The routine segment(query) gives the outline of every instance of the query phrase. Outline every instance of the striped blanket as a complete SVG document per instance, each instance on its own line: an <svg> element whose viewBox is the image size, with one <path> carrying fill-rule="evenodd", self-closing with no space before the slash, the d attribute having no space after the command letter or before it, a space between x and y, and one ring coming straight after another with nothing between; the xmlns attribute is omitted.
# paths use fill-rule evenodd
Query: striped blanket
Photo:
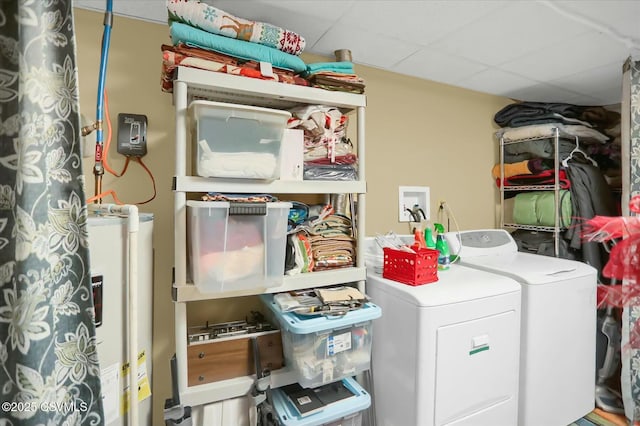
<svg viewBox="0 0 640 426"><path fill-rule="evenodd" d="M300 55L305 48L305 41L303 37L292 31L267 23L249 20L238 17L219 9L198 0L167 0L167 5L169 20L183 23L211 33L267 46L294 55Z"/></svg>

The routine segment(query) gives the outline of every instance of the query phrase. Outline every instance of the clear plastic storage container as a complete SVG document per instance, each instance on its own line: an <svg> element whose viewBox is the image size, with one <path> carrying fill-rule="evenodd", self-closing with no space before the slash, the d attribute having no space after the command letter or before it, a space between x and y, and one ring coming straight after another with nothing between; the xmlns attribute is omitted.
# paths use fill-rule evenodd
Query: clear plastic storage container
<svg viewBox="0 0 640 426"><path fill-rule="evenodd" d="M372 336L372 320L381 317L381 308L368 301L362 308L340 316L315 316L299 315L292 312L282 312L273 299L273 294L259 296L274 314L281 326L284 354L286 365L292 367L297 374L297 381L304 387L315 387L349 377L370 369Z"/></svg>
<svg viewBox="0 0 640 426"><path fill-rule="evenodd" d="M194 162L196 174L203 177L238 178L275 180L279 177L281 145L284 130L291 113L287 111L250 106L198 100L190 103L189 110L195 128L193 132L196 146L194 150L195 156Z"/></svg>
<svg viewBox="0 0 640 426"><path fill-rule="evenodd" d="M196 287L202 292L219 292L272 287L281 285L284 275L288 214L292 203L280 202L258 203L241 203L198 201L187 201L191 276Z"/></svg>
<svg viewBox="0 0 640 426"><path fill-rule="evenodd" d="M296 410L295 405L287 395L281 389L277 388L272 391L273 404L280 424L284 426L362 426L363 410L367 409L371 404L371 396L352 378L343 379L344 386L353 392L354 396L350 398L332 404L316 410L313 414L303 416Z"/></svg>

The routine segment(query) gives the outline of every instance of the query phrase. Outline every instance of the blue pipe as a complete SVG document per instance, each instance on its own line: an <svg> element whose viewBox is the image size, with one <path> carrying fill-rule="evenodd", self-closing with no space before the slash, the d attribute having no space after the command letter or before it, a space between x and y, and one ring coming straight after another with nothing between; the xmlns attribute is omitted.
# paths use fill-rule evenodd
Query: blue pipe
<svg viewBox="0 0 640 426"><path fill-rule="evenodd" d="M96 132L95 159L93 171L95 179L94 194L97 196L102 193L102 177L104 173L103 154L103 130L102 125L103 117L104 95L108 54L110 40L111 28L113 19L112 8L113 4L112 0L107 0L104 21L104 28L102 42L100 66L97 93L96 121L95 126ZM100 202L99 198L96 202Z"/></svg>
<svg viewBox="0 0 640 426"><path fill-rule="evenodd" d="M104 99L104 91L106 76L106 72L111 31L113 16L112 12L113 4L113 0L107 0L104 21L104 29L102 41L102 45L100 65L97 95L97 101L96 118L98 125L96 137L96 143L102 145L103 141L103 132L102 128ZM99 160L101 160L101 150Z"/></svg>

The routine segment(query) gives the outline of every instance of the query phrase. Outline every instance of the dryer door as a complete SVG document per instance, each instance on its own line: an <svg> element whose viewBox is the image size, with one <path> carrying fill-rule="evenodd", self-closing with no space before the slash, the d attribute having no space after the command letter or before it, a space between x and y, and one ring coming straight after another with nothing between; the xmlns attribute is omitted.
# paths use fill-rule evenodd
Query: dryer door
<svg viewBox="0 0 640 426"><path fill-rule="evenodd" d="M515 425L517 421L517 404L519 349L520 340L519 327L520 321L518 312L513 310L481 318L441 327L437 331L437 350L435 414L435 425L442 426L476 426Z"/></svg>

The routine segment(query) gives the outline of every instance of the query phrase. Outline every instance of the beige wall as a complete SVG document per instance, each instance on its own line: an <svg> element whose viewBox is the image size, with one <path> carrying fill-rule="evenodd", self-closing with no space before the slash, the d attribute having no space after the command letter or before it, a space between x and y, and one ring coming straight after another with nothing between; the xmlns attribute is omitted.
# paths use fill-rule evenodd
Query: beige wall
<svg viewBox="0 0 640 426"><path fill-rule="evenodd" d="M492 136L495 128L491 118L510 100L357 65L356 70L366 81L367 108L366 113L366 162L368 189L366 210L368 235L390 230L405 233L409 226L397 222L397 194L399 185L430 186L431 192L432 218L436 217L437 201L445 199L453 211L461 229L493 227L497 192L490 176L490 170L497 158L497 145ZM162 404L170 394L169 360L174 351L173 322L173 306L170 298L171 270L173 262L173 198L171 188L174 153L173 142L175 131L173 116L172 95L160 91L161 44L169 42L167 26L129 19L115 16L106 78L115 141L117 114L122 112L144 114L148 117L148 154L143 160L156 177L158 196L139 210L155 214L154 242L155 260L154 306L154 334L152 391L154 400L154 424L162 424ZM96 93L102 32L102 14L76 9L75 14L79 76L81 113L91 121L95 119ZM122 202L135 203L148 199L152 192L151 180L140 166L132 162L124 177L118 179L105 173L103 189L114 189ZM237 305L219 301L190 304L189 321L195 324L231 315ZM94 195L93 159L84 161L88 197ZM110 164L117 171L122 170L123 158L117 155L115 143L111 150ZM327 60L316 56L303 55L306 62ZM235 303L256 303L252 297ZM96 139L91 139L90 150Z"/></svg>

